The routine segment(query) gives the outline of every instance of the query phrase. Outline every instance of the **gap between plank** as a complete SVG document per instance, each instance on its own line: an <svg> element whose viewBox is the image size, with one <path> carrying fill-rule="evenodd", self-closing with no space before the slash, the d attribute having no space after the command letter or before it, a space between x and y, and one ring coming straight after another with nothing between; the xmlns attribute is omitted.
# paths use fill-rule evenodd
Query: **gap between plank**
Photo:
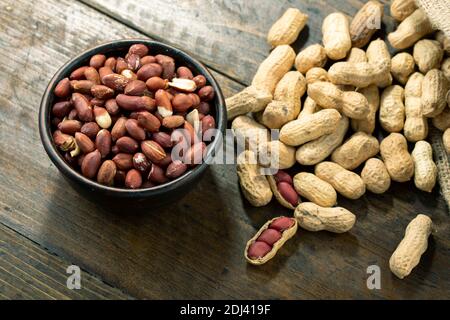
<svg viewBox="0 0 450 320"><path fill-rule="evenodd" d="M41 243L37 242L31 238L24 234L16 230L4 223L4 222L0 221L0 227L4 227L9 230L34 244L38 247L43 250L47 253L67 263L68 259L65 257L56 253L56 252L52 251ZM85 268L80 266L80 270L86 273L90 276L96 279L102 283L112 288L121 292L125 295L132 299L137 299L129 293L123 289L116 286L104 280L96 274Z"/></svg>

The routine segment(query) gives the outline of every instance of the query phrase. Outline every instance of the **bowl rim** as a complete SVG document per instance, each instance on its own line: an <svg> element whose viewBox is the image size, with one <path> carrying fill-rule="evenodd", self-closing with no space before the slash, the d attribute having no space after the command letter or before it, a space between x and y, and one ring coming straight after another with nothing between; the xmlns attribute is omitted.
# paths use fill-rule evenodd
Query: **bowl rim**
<svg viewBox="0 0 450 320"><path fill-rule="evenodd" d="M106 186L85 177L80 173L68 165L53 142L51 124L50 126L51 114L51 107L50 103L53 98L53 91L57 83L62 79L68 76L75 67L95 54L113 52L123 50L134 44L142 43L148 46L151 53L152 47L159 47L159 51L166 51L167 54L175 59L184 60L195 67L200 74L204 75L209 83L215 89L215 112L216 128L223 134L226 128L227 120L225 101L222 91L216 80L209 70L200 62L187 53L170 45L157 41L142 38L133 38L129 39L120 39L102 43L83 51L72 58L59 68L49 82L42 97L39 110L39 132L42 143L46 152L50 159L55 165L64 175L88 188L92 191L97 191L114 196L131 198L136 197L142 198L147 196L151 197L160 195L192 182L206 170L214 155L219 139L215 139L208 145L206 155L203 159L202 163L179 177L164 184L149 188L137 189L129 189Z"/></svg>

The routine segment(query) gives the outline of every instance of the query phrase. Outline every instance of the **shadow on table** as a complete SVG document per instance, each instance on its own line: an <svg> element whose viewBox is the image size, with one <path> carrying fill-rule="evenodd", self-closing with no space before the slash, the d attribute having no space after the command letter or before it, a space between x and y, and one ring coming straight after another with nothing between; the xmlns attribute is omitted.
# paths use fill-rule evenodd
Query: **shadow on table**
<svg viewBox="0 0 450 320"><path fill-rule="evenodd" d="M223 272L223 265L230 253L230 236L234 227L232 219L226 210L227 205L210 167L196 186L184 196L163 207L145 202L138 203L118 201L102 201L94 194L79 193L68 188L62 204L59 196L54 195L48 206L48 215L42 231L48 239L56 242L61 251L69 256L70 260L93 273L101 275L102 279L140 298L193 298L208 295L213 296L214 292L204 293L217 287L214 277L199 277L195 274L212 275ZM60 181L63 189L69 183L61 176ZM53 230L66 230L64 235L56 234Z"/></svg>

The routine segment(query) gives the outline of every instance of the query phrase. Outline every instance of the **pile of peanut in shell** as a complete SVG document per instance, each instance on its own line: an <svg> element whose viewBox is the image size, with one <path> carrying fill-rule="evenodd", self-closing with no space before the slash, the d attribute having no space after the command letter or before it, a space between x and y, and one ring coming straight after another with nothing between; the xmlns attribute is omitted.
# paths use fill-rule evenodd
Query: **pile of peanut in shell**
<svg viewBox="0 0 450 320"><path fill-rule="evenodd" d="M372 38L377 29L372 21L382 21L384 4L375 0L367 2L352 19L339 12L332 13L325 18L322 25L323 41L304 48L296 55L291 46L307 23L308 16L295 8L288 9L270 29L267 40L274 49L259 67L250 86L226 100L228 116L236 136L247 142L258 132L266 132L256 140L257 147L247 149L238 156L237 172L243 194L252 206L266 206L274 196L284 207L294 210L295 225L310 231L348 232L356 223L355 214L337 205L337 195L356 200L367 192L379 194L388 192L392 181L404 183L410 181L420 190L431 192L436 185L437 172L431 145L427 141L430 124L441 130L445 149L450 153L450 42L441 31L434 30L424 11L412 0L394 0L391 5L391 14L398 22L397 30L387 35L387 42ZM428 216L420 214L406 227L405 235L390 259L390 269L399 279L407 276L418 263L427 246L432 224ZM292 233L265 232L263 238L258 237L271 225L266 223L248 243L244 254L249 263L258 264L267 262L288 238L292 237ZM264 175L260 169L266 165L260 150L276 150L280 170L274 175ZM285 171L297 163L306 170L292 176ZM373 135L377 122L384 132L381 140ZM269 129L279 129L279 140L270 140ZM395 56L390 55L388 43L395 49Z"/></svg>
<svg viewBox="0 0 450 320"><path fill-rule="evenodd" d="M130 189L149 188L166 183L181 176L188 170L201 162L208 143L207 130L216 128L215 119L210 113L215 93L214 88L208 84L204 75L195 75L187 66L177 66L173 58L164 54L150 55L149 48L143 44L134 44L129 49L125 57L97 54L91 57L88 65L78 68L56 85L54 92L57 100L52 109L53 141L62 153L67 163L84 176L104 185ZM181 143L179 159L173 158L171 150Z"/></svg>

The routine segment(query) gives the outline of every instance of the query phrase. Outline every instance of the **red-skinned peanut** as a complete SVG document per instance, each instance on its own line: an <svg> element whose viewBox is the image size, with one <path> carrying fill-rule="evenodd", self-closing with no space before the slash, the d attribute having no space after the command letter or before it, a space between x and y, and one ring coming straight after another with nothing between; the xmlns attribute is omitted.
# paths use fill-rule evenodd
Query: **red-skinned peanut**
<svg viewBox="0 0 450 320"><path fill-rule="evenodd" d="M289 183L287 184L293 185L293 180L291 176L289 174L282 170L278 170L278 171L274 176L275 179L277 183L284 182Z"/></svg>
<svg viewBox="0 0 450 320"><path fill-rule="evenodd" d="M298 205L298 195L293 186L285 182L281 182L277 184L277 186L278 190L282 197L288 202L295 207Z"/></svg>
<svg viewBox="0 0 450 320"><path fill-rule="evenodd" d="M141 187L142 183L142 178L141 174L138 170L134 169L132 169L128 171L125 178L125 187L131 189L136 189Z"/></svg>
<svg viewBox="0 0 450 320"><path fill-rule="evenodd" d="M85 155L81 165L81 171L83 175L87 178L92 179L96 176L101 163L101 156L99 150L95 150Z"/></svg>
<svg viewBox="0 0 450 320"><path fill-rule="evenodd" d="M116 141L117 148L118 147L121 152L126 153L133 154L138 150L139 146L138 142L134 139L130 137L126 136L124 136L120 138Z"/></svg>
<svg viewBox="0 0 450 320"><path fill-rule="evenodd" d="M91 139L95 139L97 135L97 134L100 130L100 128L96 122L88 122L84 124L83 125L80 130L80 132L86 135Z"/></svg>
<svg viewBox="0 0 450 320"><path fill-rule="evenodd" d="M106 56L102 54L97 54L93 56L92 56L89 63L90 67L92 67L96 69L98 69L103 66L106 60Z"/></svg>
<svg viewBox="0 0 450 320"><path fill-rule="evenodd" d="M265 230L264 230L258 238L257 241L262 241L266 243L271 246L280 239L281 239L282 235L279 231L274 229L269 228Z"/></svg>
<svg viewBox="0 0 450 320"><path fill-rule="evenodd" d="M254 243L250 245L248 249L247 254L249 258L254 259L261 258L271 251L272 247L266 243L262 241L255 241Z"/></svg>
<svg viewBox="0 0 450 320"><path fill-rule="evenodd" d="M70 80L67 78L63 78L65 79L60 80L58 84L56 86L54 90L54 94L58 97L61 98L65 98L69 96L71 91Z"/></svg>
<svg viewBox="0 0 450 320"><path fill-rule="evenodd" d="M96 142L95 140L96 147L99 151L102 157L103 158L107 157L111 151L112 140L110 131L106 130L107 129L103 129L98 132L98 133L96 137Z"/></svg>
<svg viewBox="0 0 450 320"><path fill-rule="evenodd" d="M295 221L294 222L293 218L284 217L280 217L273 221L272 222L269 226L269 228L271 228L277 230L281 232L290 228L294 225Z"/></svg>
<svg viewBox="0 0 450 320"><path fill-rule="evenodd" d="M150 168L151 164L144 154L139 152L139 153L134 154L133 158L133 162L134 168L140 171L141 172L146 172Z"/></svg>
<svg viewBox="0 0 450 320"><path fill-rule="evenodd" d="M123 170L126 171L132 168L133 168L133 156L132 154L124 153L117 153L112 159L116 165L119 170Z"/></svg>

